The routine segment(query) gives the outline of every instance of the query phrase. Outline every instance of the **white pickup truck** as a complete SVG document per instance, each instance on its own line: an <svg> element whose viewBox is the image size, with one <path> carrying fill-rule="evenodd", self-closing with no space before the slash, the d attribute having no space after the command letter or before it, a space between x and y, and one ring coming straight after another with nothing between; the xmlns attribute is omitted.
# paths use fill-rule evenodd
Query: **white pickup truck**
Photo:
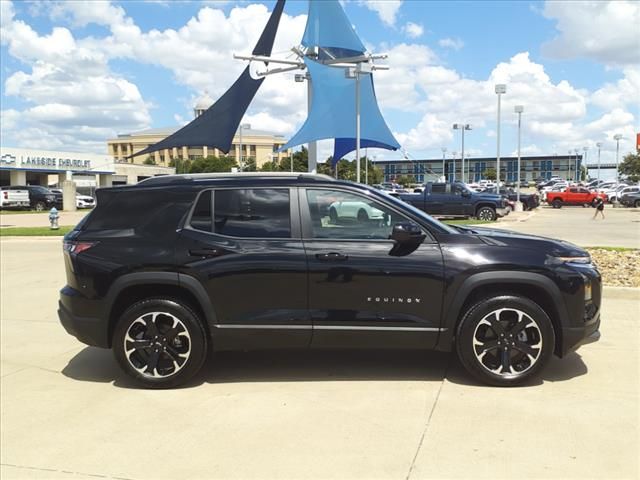
<svg viewBox="0 0 640 480"><path fill-rule="evenodd" d="M30 201L29 192L26 190L13 190L2 188L0 190L0 209L13 208L28 208L30 205Z"/></svg>

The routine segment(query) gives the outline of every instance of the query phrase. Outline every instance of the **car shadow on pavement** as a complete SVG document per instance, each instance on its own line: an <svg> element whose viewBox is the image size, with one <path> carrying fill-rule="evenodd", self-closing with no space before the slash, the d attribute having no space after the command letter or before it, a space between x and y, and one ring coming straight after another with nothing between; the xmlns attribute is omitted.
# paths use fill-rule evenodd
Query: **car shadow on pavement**
<svg viewBox="0 0 640 480"><path fill-rule="evenodd" d="M350 381L441 381L445 378L452 383L470 386L485 386L472 378L464 369L454 354L430 351L384 350L310 350L306 351L278 351L218 352L210 355L200 373L183 388L195 387L207 383L215 384L245 382ZM61 372L66 376L79 381L110 383L122 388L137 388L136 384L120 369L110 350L88 347L75 355ZM563 359L553 358L540 377L527 384L531 386L546 382L565 381L587 373L587 368L578 353L571 353Z"/></svg>

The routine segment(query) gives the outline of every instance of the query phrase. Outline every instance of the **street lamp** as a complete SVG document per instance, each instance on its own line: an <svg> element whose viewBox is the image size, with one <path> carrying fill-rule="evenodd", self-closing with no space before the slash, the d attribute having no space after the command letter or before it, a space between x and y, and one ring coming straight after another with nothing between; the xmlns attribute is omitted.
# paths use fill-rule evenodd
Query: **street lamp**
<svg viewBox="0 0 640 480"><path fill-rule="evenodd" d="M451 152L452 156L452 177L451 182L453 182L455 181L456 173L456 164L455 160L458 152L457 151L453 151Z"/></svg>
<svg viewBox="0 0 640 480"><path fill-rule="evenodd" d="M598 163L597 172L598 186L600 183L600 166L601 152L601 148L603 145L603 143L601 142L597 142L596 145L598 149Z"/></svg>
<svg viewBox="0 0 640 480"><path fill-rule="evenodd" d="M616 140L616 194L615 198L616 200L615 204L617 205L618 203L618 199L619 177L619 141L624 137L620 134L615 134L613 137L614 140Z"/></svg>
<svg viewBox="0 0 640 480"><path fill-rule="evenodd" d="M239 170L242 172L244 168L243 159L243 129L251 129L251 125L247 123L243 124L240 124L239 129Z"/></svg>
<svg viewBox="0 0 640 480"><path fill-rule="evenodd" d="M362 74L372 74L372 65L369 63L358 63L356 67L350 67L345 72L346 78L355 78L355 99L356 121L356 182L360 184L361 178L360 172L361 164L360 155L361 133L360 93L360 78Z"/></svg>
<svg viewBox="0 0 640 480"><path fill-rule="evenodd" d="M517 164L517 194L516 205L515 207L516 211L523 211L522 203L520 201L520 186L521 164L521 118L524 107L521 105L516 105L514 109L515 112L518 116L518 130L517 151L517 155L518 159Z"/></svg>
<svg viewBox="0 0 640 480"><path fill-rule="evenodd" d="M300 83L307 81L307 114L309 114L311 110L312 97L313 91L311 78L308 72L301 74L295 74L294 77L295 82ZM308 169L309 173L317 173L317 142L313 141L308 143Z"/></svg>
<svg viewBox="0 0 640 480"><path fill-rule="evenodd" d="M441 148L442 152L442 162L443 176L443 180L446 184L446 172L445 168L446 160L446 154L447 150L446 146Z"/></svg>
<svg viewBox="0 0 640 480"><path fill-rule="evenodd" d="M465 173L464 169L465 163L464 148L464 144L465 130L470 131L472 126L469 124L460 124L456 123L451 127L455 130L461 130L462 134L461 162L461 177L463 184L465 181Z"/></svg>
<svg viewBox="0 0 640 480"><path fill-rule="evenodd" d="M573 150L576 156L575 161L575 181L576 183L579 182L579 160L578 158L579 154L579 150L577 148Z"/></svg>
<svg viewBox="0 0 640 480"><path fill-rule="evenodd" d="M506 84L495 84L495 92L498 96L497 111L497 144L496 165L496 169L497 187L499 191L500 185L500 133L501 101L501 95L506 93Z"/></svg>
<svg viewBox="0 0 640 480"><path fill-rule="evenodd" d="M568 183L571 179L571 166L572 158L571 160L572 150L568 150L569 157L568 162L568 166L567 181Z"/></svg>
<svg viewBox="0 0 640 480"><path fill-rule="evenodd" d="M584 148L583 146L584 155L583 160L583 164L585 168L586 173L586 177L585 179L586 181L589 177L589 172L587 164L588 153L589 147L585 146Z"/></svg>

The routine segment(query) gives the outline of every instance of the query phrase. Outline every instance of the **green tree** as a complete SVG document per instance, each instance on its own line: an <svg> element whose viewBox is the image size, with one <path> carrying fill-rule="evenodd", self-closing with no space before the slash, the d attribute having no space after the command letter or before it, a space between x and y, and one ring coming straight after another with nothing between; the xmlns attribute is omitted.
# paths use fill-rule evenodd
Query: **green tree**
<svg viewBox="0 0 640 480"><path fill-rule="evenodd" d="M222 157L209 156L205 158L199 158L193 161L188 161L189 165L185 162L184 169L180 164L184 162L178 162L176 168L183 172L196 173L203 173L230 172L232 168L237 167L237 164L234 158L226 156Z"/></svg>
<svg viewBox="0 0 640 480"><path fill-rule="evenodd" d="M484 178L488 180L496 180L497 177L495 168L487 168L483 173Z"/></svg>
<svg viewBox="0 0 640 480"><path fill-rule="evenodd" d="M143 164L148 165L156 165L156 164L155 160L153 156L148 156L143 162Z"/></svg>
<svg viewBox="0 0 640 480"><path fill-rule="evenodd" d="M625 156L620 164L618 169L620 176L621 176L632 182L636 182L640 181L640 153L630 153Z"/></svg>
<svg viewBox="0 0 640 480"><path fill-rule="evenodd" d="M397 177L395 181L402 186L405 187L409 186L412 182L412 178L406 175L402 175L402 176Z"/></svg>

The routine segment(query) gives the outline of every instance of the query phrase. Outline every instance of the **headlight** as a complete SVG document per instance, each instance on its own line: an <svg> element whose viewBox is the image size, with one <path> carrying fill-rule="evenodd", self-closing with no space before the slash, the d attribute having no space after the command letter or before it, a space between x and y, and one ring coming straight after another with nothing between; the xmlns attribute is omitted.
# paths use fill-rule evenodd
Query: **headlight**
<svg viewBox="0 0 640 480"><path fill-rule="evenodd" d="M591 264L591 257L587 255L588 256L547 256L547 264L558 265L564 264L579 265L587 265Z"/></svg>

